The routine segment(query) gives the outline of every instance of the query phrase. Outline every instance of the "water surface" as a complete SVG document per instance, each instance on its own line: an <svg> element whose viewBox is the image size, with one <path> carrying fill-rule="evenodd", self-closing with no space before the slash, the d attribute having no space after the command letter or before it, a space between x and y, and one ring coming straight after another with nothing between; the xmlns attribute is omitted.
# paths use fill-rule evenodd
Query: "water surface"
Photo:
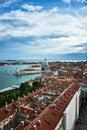
<svg viewBox="0 0 87 130"><path fill-rule="evenodd" d="M6 88L11 87L13 85L20 85L20 83L27 81L31 79L34 79L36 77L41 76L41 74L35 74L29 75L15 76L15 73L17 69L22 70L20 69L24 69L28 67L28 65L10 65L6 66L0 66L0 90Z"/></svg>

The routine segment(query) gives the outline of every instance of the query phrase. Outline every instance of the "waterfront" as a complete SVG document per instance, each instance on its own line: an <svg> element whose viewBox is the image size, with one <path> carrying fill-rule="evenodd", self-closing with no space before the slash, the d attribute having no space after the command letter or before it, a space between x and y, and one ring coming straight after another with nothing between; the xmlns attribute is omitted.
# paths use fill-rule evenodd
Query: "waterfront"
<svg viewBox="0 0 87 130"><path fill-rule="evenodd" d="M31 79L34 79L36 77L41 76L41 74L30 74L26 75L16 76L14 75L17 69L18 70L22 70L28 68L26 67L33 65L31 64L27 65L29 64L23 64L19 65L14 65L0 66L0 90L3 89L10 87L12 87L12 85L18 85L19 87L20 83L27 81ZM59 60L56 60L58 59L53 60L51 59L46 61L50 62L54 62ZM33 61L30 62L35 62L38 63L36 62L41 62L41 60L37 60ZM64 62L68 63L66 62L71 62L71 61L67 60L64 61ZM16 61L9 61L9 63L13 63ZM19 61L22 62L28 62L30 61L25 61L27 60L23 61ZM84 62L86 61L82 61L81 62L81 64ZM87 65L87 63L83 63L85 64L86 67ZM72 60L73 61L72 62L76 62L76 61ZM63 61L59 61L60 62L63 62ZM6 62L8 61L3 61ZM79 62L81 61L77 61L78 62ZM3 63L2 61L1 63Z"/></svg>
<svg viewBox="0 0 87 130"><path fill-rule="evenodd" d="M6 66L0 66L0 90L6 88L11 87L13 85L20 85L20 83L27 81L31 79L34 79L36 77L41 75L42 74L37 74L27 75L15 76L15 73L17 69L22 70L20 69L25 69L29 66L27 65L10 65Z"/></svg>

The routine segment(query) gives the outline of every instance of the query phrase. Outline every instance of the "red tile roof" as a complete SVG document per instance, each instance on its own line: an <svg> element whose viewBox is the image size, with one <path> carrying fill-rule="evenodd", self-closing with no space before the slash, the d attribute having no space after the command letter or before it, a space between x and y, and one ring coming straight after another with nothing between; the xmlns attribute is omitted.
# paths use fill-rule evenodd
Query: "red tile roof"
<svg viewBox="0 0 87 130"><path fill-rule="evenodd" d="M35 124L38 129L39 130L54 130L54 129L63 115L63 113L67 106L71 100L76 91L78 91L79 87L77 83L76 82L72 83L68 88L68 82L63 80L60 81L55 78L49 77L50 76L46 77L48 81L47 82L47 86L30 94L19 100L14 102L14 103L8 105L7 108L4 107L0 109L0 122L7 118L12 114L14 114L15 110L15 107L21 113L26 115L26 114L30 116L28 118L24 120L24 127L23 124L21 124L14 130L24 130L25 127L26 129L27 130L33 130L33 127ZM35 95L43 95L43 92L45 92L49 90L54 90L59 94L50 97L50 98L46 103L46 105L41 105L40 108L34 108L34 109L30 107L26 107L27 104L31 103ZM37 124L39 119L41 122L41 126ZM49 85L48 82L50 83L51 82L53 84ZM35 114L35 110L37 111L37 115ZM56 96L58 99L55 100ZM60 94L60 97L57 96ZM30 125L29 127L27 126ZM20 107L20 111L19 109Z"/></svg>
<svg viewBox="0 0 87 130"><path fill-rule="evenodd" d="M33 126L36 125L37 129L38 130L54 130L54 129L57 125L61 118L62 118L63 114L64 111L71 100L72 98L71 94L75 94L76 92L77 90L78 92L79 87L77 83L72 83L72 85L70 85L70 86L62 96L56 101L55 100L55 104L53 105L50 106L52 107L48 107L47 111L40 117L30 126L25 130L34 130ZM39 119L41 121L41 125L40 127L37 123Z"/></svg>

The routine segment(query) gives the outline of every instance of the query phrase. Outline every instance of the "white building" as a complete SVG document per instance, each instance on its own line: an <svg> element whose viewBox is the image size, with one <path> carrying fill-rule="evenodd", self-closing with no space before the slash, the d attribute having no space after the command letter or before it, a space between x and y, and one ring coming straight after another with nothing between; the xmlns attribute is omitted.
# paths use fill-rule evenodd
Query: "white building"
<svg viewBox="0 0 87 130"><path fill-rule="evenodd" d="M81 88L79 88L78 91L77 90L74 94L70 95L72 96L72 98L70 102L63 113L63 116L57 126L56 126L55 130L73 130L74 127L77 119L79 118L79 109L80 105L79 100L80 100ZM61 129L60 127L61 125Z"/></svg>

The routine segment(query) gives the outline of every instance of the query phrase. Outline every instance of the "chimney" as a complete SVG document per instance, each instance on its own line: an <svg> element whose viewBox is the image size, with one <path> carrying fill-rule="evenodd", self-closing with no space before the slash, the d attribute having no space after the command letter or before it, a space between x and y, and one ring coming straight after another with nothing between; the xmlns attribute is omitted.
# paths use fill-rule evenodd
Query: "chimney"
<svg viewBox="0 0 87 130"><path fill-rule="evenodd" d="M13 130L13 128L9 129L12 130Z"/></svg>
<svg viewBox="0 0 87 130"><path fill-rule="evenodd" d="M7 109L7 102L5 102L5 106Z"/></svg>
<svg viewBox="0 0 87 130"><path fill-rule="evenodd" d="M14 99L12 99L12 104L14 101Z"/></svg>
<svg viewBox="0 0 87 130"><path fill-rule="evenodd" d="M19 107L19 111L20 113L20 109Z"/></svg>
<svg viewBox="0 0 87 130"><path fill-rule="evenodd" d="M24 112L26 116L26 109Z"/></svg>
<svg viewBox="0 0 87 130"><path fill-rule="evenodd" d="M4 126L4 122L2 122L2 129L0 130L3 130Z"/></svg>
<svg viewBox="0 0 87 130"><path fill-rule="evenodd" d="M27 113L27 120L30 116L29 113L28 115Z"/></svg>
<svg viewBox="0 0 87 130"><path fill-rule="evenodd" d="M18 101L19 100L22 98L18 97Z"/></svg>
<svg viewBox="0 0 87 130"><path fill-rule="evenodd" d="M34 130L36 130L36 125L33 126Z"/></svg>
<svg viewBox="0 0 87 130"><path fill-rule="evenodd" d="M17 112L17 108L15 108L15 112Z"/></svg>
<svg viewBox="0 0 87 130"><path fill-rule="evenodd" d="M55 110L56 108L56 104L52 104L52 106Z"/></svg>
<svg viewBox="0 0 87 130"><path fill-rule="evenodd" d="M30 94L28 91L28 96Z"/></svg>
<svg viewBox="0 0 87 130"><path fill-rule="evenodd" d="M35 111L35 115L37 115L37 111Z"/></svg>
<svg viewBox="0 0 87 130"><path fill-rule="evenodd" d="M24 121L21 121L22 126L24 126Z"/></svg>
<svg viewBox="0 0 87 130"><path fill-rule="evenodd" d="M41 126L41 120L38 120L38 125Z"/></svg>
<svg viewBox="0 0 87 130"><path fill-rule="evenodd" d="M25 95L22 96L25 97Z"/></svg>

